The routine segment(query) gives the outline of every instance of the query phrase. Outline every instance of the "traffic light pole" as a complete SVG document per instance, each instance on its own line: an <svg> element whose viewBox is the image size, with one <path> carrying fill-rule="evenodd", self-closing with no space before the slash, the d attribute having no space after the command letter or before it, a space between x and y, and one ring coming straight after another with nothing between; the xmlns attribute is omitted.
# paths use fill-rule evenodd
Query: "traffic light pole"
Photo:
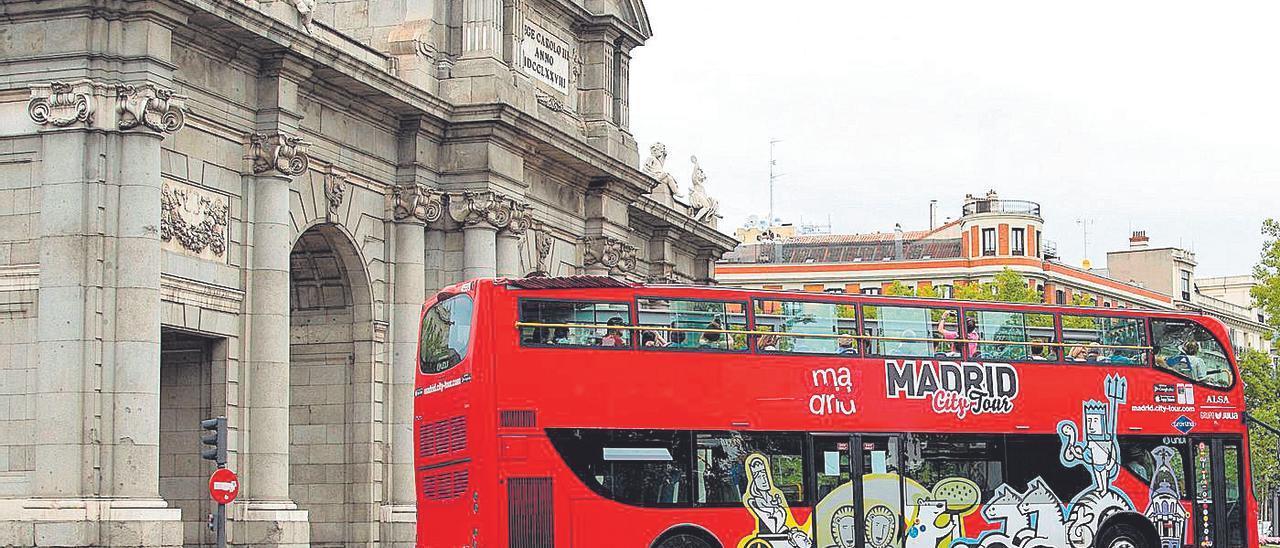
<svg viewBox="0 0 1280 548"><path fill-rule="evenodd" d="M215 544L217 548L226 548L226 540L225 519L226 505L222 504L218 504L215 512L213 525L215 536Z"/></svg>
<svg viewBox="0 0 1280 548"><path fill-rule="evenodd" d="M227 419L223 416L201 421L201 429L206 432L202 435L201 441L203 446L201 453L202 459L214 461L218 470L225 469L227 460ZM226 548L226 504L219 502L215 511L210 517L209 527L214 532L216 548Z"/></svg>

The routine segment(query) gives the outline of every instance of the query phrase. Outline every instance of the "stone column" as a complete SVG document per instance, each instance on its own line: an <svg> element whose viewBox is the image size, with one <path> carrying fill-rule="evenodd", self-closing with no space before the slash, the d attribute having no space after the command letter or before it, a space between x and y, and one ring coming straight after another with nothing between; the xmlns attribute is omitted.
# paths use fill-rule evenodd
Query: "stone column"
<svg viewBox="0 0 1280 548"><path fill-rule="evenodd" d="M389 499L393 513L400 512L408 514L407 522L412 523L415 501L413 458L414 454L414 379L418 370L417 349L419 321L422 304L427 291L425 284L425 224L439 222L443 215L443 201L440 194L419 184L407 184L394 187L392 218L395 222L393 299L392 308L392 347L390 413L391 419L390 431L391 453L388 460L390 471L387 479Z"/></svg>
<svg viewBox="0 0 1280 548"><path fill-rule="evenodd" d="M529 207L523 204L514 203L512 219L506 227L498 232L496 243L496 274L500 277L521 277L525 274L521 270L519 245L531 222Z"/></svg>
<svg viewBox="0 0 1280 548"><path fill-rule="evenodd" d="M477 223L464 227L464 279L485 278L491 278L496 276L496 247L495 236L498 228L485 223Z"/></svg>
<svg viewBox="0 0 1280 548"><path fill-rule="evenodd" d="M249 337L247 395L247 439L243 446L246 498L256 503L286 503L291 506L289 494L289 332L290 328L289 259L292 246L289 210L289 186L292 178L306 172L309 160L304 145L299 138L279 133L251 135L251 153L253 160L253 245L247 332Z"/></svg>
<svg viewBox="0 0 1280 548"><path fill-rule="evenodd" d="M450 195L448 207L451 219L462 225L464 240L463 258L465 279L494 277L497 273L498 260L496 235L499 230L507 228L511 222L517 208L516 202L500 194L489 191L476 192L467 191ZM518 265L518 253L515 259Z"/></svg>

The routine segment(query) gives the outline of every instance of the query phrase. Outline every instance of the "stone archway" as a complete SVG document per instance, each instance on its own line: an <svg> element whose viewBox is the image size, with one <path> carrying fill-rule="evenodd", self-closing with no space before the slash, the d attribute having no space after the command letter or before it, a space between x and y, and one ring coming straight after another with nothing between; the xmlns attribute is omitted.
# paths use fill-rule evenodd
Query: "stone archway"
<svg viewBox="0 0 1280 548"><path fill-rule="evenodd" d="M361 490L369 490L372 466L370 436L373 425L371 333L372 327L371 289L365 265L350 237L336 224L318 224L301 233L290 254L290 342L289 477L291 498L309 514L311 547L350 546L368 538L362 531L373 515L372 502Z"/></svg>

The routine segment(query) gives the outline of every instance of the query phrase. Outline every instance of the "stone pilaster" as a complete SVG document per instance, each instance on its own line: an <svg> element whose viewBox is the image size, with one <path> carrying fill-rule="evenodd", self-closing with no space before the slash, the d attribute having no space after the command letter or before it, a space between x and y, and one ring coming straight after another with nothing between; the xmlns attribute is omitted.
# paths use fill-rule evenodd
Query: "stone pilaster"
<svg viewBox="0 0 1280 548"><path fill-rule="evenodd" d="M462 0L463 13L462 42L462 55L463 59L485 57L501 59L503 28L503 0Z"/></svg>
<svg viewBox="0 0 1280 548"><path fill-rule="evenodd" d="M181 544L180 515L159 497L160 234L160 145L165 136L183 127L182 101L169 90L149 83L134 87L84 80L33 86L27 112L43 138L42 208L40 217L39 364L37 371L32 499L22 506L20 520L31 526L38 541L63 546L128 544L141 537L156 545ZM120 160L106 165L98 160L105 155Z"/></svg>

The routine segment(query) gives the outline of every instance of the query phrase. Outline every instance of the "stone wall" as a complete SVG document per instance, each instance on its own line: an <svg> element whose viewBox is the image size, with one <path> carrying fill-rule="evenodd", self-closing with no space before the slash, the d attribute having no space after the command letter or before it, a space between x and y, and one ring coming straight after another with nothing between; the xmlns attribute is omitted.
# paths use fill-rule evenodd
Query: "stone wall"
<svg viewBox="0 0 1280 548"><path fill-rule="evenodd" d="M668 282L703 282L709 261L733 246L730 238L646 196L655 181L639 171L626 117L627 57L649 32L632 2L618 10L560 0L321 1L315 25L307 26L293 3L226 0L160 0L105 6L77 0L6 2L7 55L0 60L0 545L167 546L207 542L205 479L213 465L198 458L198 419L225 414L229 425L229 466L241 474L245 488L230 510L229 541L240 546L410 546L415 536L412 404L418 312L425 295L469 277L596 274ZM571 90L560 94L515 65L524 20L547 30L574 55ZM476 37L500 28L493 43ZM502 9L471 12L479 4Z"/></svg>

